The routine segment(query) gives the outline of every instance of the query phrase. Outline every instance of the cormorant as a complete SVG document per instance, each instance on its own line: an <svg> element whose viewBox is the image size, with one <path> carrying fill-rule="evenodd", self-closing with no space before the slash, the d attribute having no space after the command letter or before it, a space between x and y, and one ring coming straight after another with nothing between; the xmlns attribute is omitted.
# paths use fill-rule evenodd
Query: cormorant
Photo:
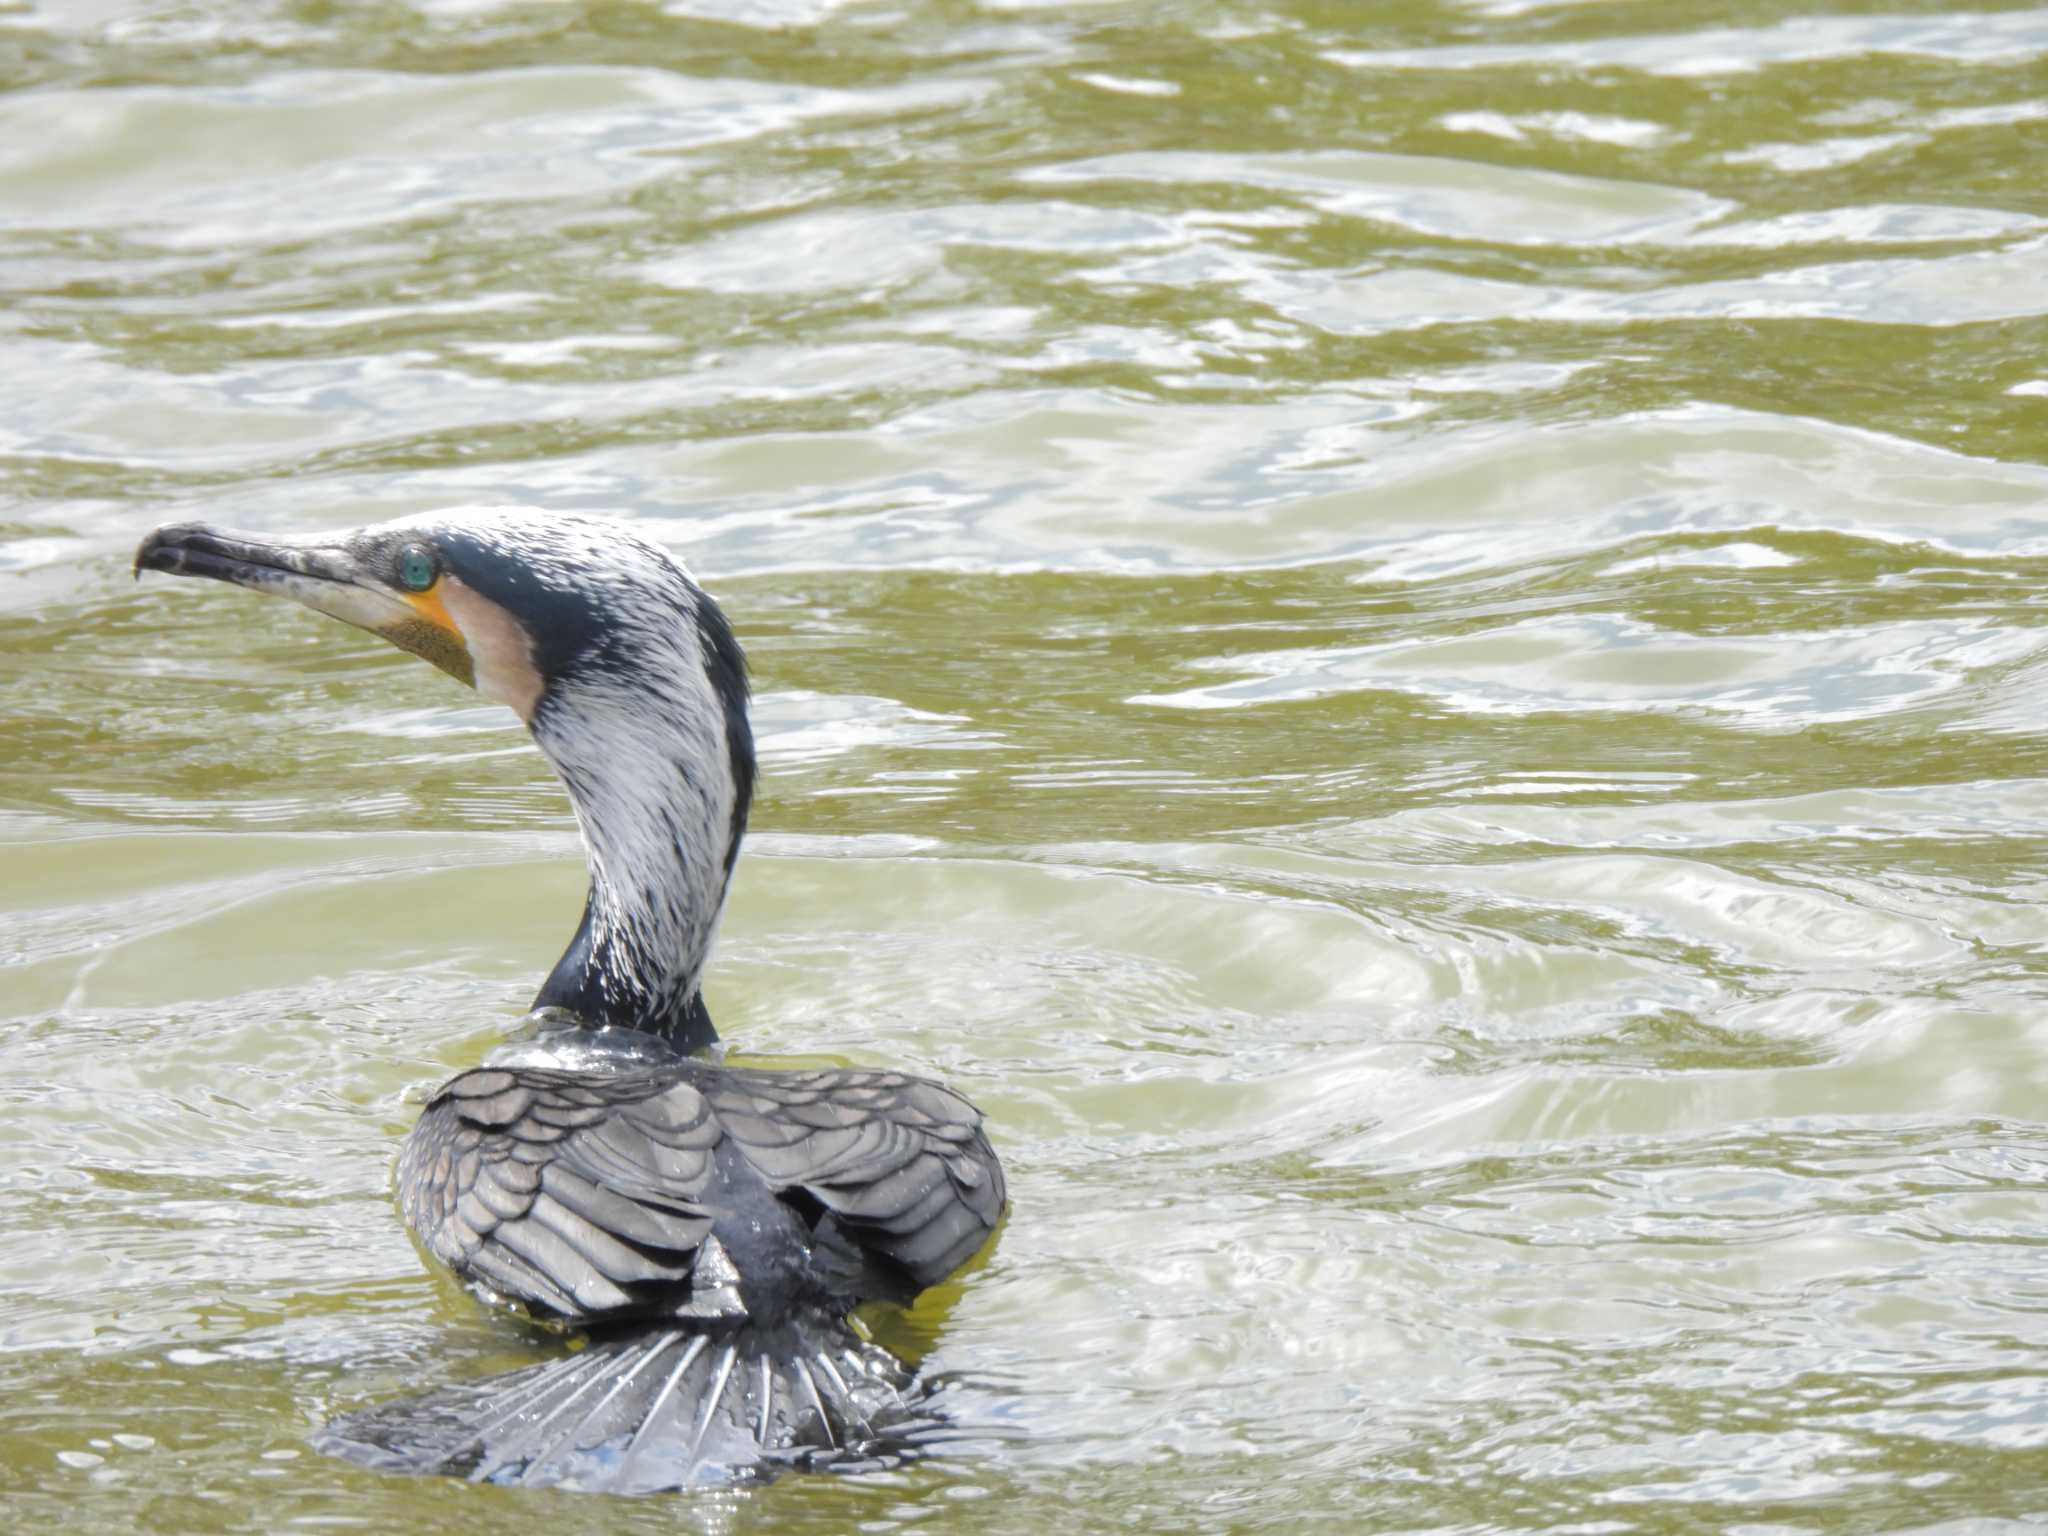
<svg viewBox="0 0 2048 1536"><path fill-rule="evenodd" d="M864 1298L908 1299L970 1259L991 1235L1005 1206L1005 1179L973 1106L941 1085L888 1070L742 1070L690 1058L716 1038L699 984L744 830L756 773L744 657L724 614L669 551L616 521L518 508L466 508L426 514L321 539L280 539L186 523L159 527L139 545L135 569L204 577L292 599L384 637L517 711L568 790L582 834L591 882L580 926L535 999L539 1033L449 1081L430 1100L400 1153L395 1184L406 1220L426 1249L487 1297L589 1335L586 1347L553 1362L361 1410L325 1425L318 1448L378 1468L632 1493L763 1476L784 1465L844 1465L904 1452L937 1423L899 1361L853 1332L846 1316Z"/></svg>

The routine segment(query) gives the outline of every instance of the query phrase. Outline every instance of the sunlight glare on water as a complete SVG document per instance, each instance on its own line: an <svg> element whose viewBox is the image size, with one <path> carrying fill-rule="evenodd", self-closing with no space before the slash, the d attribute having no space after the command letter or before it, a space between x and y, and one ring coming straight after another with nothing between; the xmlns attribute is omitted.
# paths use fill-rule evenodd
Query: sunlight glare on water
<svg viewBox="0 0 2048 1536"><path fill-rule="evenodd" d="M9 1528L106 1532L455 1531L1877 1531L2048 1522L2048 520L2048 11L2022 4L1188 3L155 3L0 7L0 1199L0 1478ZM128 580L135 540L172 518L303 533L469 501L617 512L681 551L731 613L753 660L766 779L706 995L736 1050L928 1072L980 1103L1011 1175L1012 1218L983 1262L873 1328L944 1384L969 1446L901 1472L635 1502L388 1479L314 1456L303 1437L332 1412L538 1358L549 1347L424 1266L388 1194L396 1144L431 1086L502 1039L575 924L583 878L567 802L514 720L367 636L222 588Z"/></svg>

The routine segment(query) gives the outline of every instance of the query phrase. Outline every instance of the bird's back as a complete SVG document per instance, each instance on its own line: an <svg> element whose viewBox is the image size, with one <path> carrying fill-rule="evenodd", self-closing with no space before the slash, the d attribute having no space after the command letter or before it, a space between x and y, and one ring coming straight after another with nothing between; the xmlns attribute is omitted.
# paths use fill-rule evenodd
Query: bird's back
<svg viewBox="0 0 2048 1536"><path fill-rule="evenodd" d="M804 1306L844 1307L868 1298L905 1299L959 1267L991 1234L1005 1201L1003 1175L971 1104L938 1084L892 1071L763 1071L681 1062L620 1073L577 1073L539 1068L480 1068L453 1079L432 1099L401 1155L397 1184L407 1219L431 1252L461 1275L545 1314L591 1326L666 1317L748 1318L766 1325Z"/></svg>

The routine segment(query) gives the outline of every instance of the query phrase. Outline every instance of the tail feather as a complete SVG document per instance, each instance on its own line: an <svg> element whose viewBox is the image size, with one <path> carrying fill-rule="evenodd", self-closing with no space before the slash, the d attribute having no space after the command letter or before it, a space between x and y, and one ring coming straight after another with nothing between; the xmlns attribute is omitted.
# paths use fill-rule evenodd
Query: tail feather
<svg viewBox="0 0 2048 1536"><path fill-rule="evenodd" d="M850 1469L900 1464L946 1427L906 1368L884 1350L858 1340L842 1322L820 1321L770 1332L746 1326L717 1332L668 1330L594 1342L565 1359L382 1404L334 1419L312 1438L318 1450L379 1470L460 1476L476 1481L632 1493L759 1480L791 1467Z"/></svg>

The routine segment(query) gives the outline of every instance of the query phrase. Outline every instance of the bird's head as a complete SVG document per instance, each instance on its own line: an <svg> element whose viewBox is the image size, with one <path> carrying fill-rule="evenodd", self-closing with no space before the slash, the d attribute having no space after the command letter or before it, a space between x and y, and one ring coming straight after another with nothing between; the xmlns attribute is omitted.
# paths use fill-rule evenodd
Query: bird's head
<svg viewBox="0 0 2048 1536"><path fill-rule="evenodd" d="M291 538L236 532L198 523L168 524L147 535L136 553L135 569L202 577L286 598L379 635L517 712L568 787L589 855L593 885L582 929L537 1002L571 1008L591 1021L673 1033L709 1033L695 988L743 831L755 776L744 658L723 614L669 551L619 521L495 506L444 510L328 536ZM702 1029L677 1022L693 1009Z"/></svg>
<svg viewBox="0 0 2048 1536"><path fill-rule="evenodd" d="M679 561L659 545L614 520L512 507L458 508L312 538L248 534L197 523L166 524L148 535L136 553L135 570L204 577L289 599L379 635L512 708L531 726L551 691L570 691L583 674L667 662L678 635L709 616L721 630L724 622ZM736 651L728 632L704 637L718 654L703 658L712 671ZM743 674L718 686L745 685Z"/></svg>

